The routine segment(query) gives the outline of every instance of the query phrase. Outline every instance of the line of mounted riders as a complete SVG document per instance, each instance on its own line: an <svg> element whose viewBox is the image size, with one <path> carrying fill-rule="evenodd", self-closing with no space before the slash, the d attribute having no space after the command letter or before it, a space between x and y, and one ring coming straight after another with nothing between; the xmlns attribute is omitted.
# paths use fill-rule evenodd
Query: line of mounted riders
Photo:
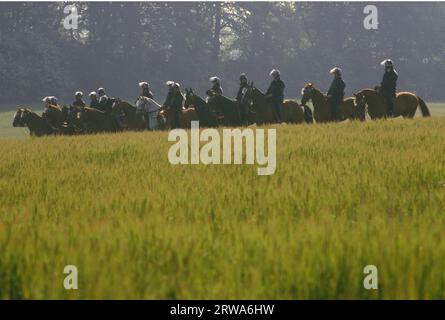
<svg viewBox="0 0 445 320"><path fill-rule="evenodd" d="M69 106L60 106L55 97L44 97L45 108L41 116L27 108L18 108L13 120L13 127L28 127L31 135L39 136L51 134L78 134L121 131L126 130L158 130L176 128L190 128L191 121L199 120L201 127L236 126L258 125L273 123L306 123L351 120L365 120L367 113L371 119L400 116L413 118L419 106L423 116L430 116L430 112L424 101L414 93L406 92L395 93L398 75L390 58L381 62L385 69L381 85L371 89L364 89L356 93L351 97L344 98L345 83L342 78L342 71L337 66L330 71L334 78L327 94L324 94L311 83L307 83L301 91L302 99L300 104L295 100L284 99L285 84L281 79L279 70L275 69L270 72L272 80L267 92L263 93L250 82L245 74L240 74L240 85L236 98L232 100L224 96L220 79L216 77L210 77L211 87L206 93L208 98L204 99L189 89L185 89L185 96L181 91L180 85L173 81L165 82L169 89L167 97L162 107L156 102L147 82L138 83L142 91L134 106L127 102L107 96L103 87L89 94L91 101L89 107L84 103L82 92L76 92L73 104ZM305 105L312 100L313 111Z"/></svg>

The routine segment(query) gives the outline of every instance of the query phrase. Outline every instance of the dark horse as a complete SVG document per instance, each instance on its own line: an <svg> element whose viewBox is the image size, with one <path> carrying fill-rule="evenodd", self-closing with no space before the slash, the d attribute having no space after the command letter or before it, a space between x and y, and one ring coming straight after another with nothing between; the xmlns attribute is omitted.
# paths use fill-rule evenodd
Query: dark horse
<svg viewBox="0 0 445 320"><path fill-rule="evenodd" d="M239 126L243 124L243 120L241 114L240 105L238 101L232 100L224 96L220 95L215 95L210 98L207 104L210 108L216 114L220 124L226 126Z"/></svg>
<svg viewBox="0 0 445 320"><path fill-rule="evenodd" d="M147 121L142 115L137 112L137 108L129 103L118 99L113 103L112 110L114 115L115 114L120 121L119 122L120 127L124 128L128 130L141 131L147 129Z"/></svg>
<svg viewBox="0 0 445 320"><path fill-rule="evenodd" d="M111 132L115 132L121 130L120 126L116 120L116 118L112 113L108 112L101 111L95 108L85 107L78 113L79 122L82 127L83 132L88 133Z"/></svg>
<svg viewBox="0 0 445 320"><path fill-rule="evenodd" d="M31 136L41 136L54 134L58 132L48 124L46 120L36 113L27 108L18 108L14 116L13 123L13 127L24 127L24 126L28 127Z"/></svg>
<svg viewBox="0 0 445 320"><path fill-rule="evenodd" d="M186 88L186 98L184 104L186 108L194 107L197 113L200 123L200 127L218 127L218 121L216 113L212 110L205 100L193 92L191 88L188 90Z"/></svg>

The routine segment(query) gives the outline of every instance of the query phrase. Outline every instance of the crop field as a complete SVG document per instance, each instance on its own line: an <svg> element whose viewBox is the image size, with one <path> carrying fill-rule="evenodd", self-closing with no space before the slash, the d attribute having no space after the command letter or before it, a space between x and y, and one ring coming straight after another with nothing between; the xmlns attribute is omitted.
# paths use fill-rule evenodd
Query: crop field
<svg viewBox="0 0 445 320"><path fill-rule="evenodd" d="M167 132L133 132L66 137L27 138L27 129L11 127L12 112L0 113L0 171L0 299L7 299L267 299L445 299L445 116L445 105L429 104L434 117L426 119L355 122L319 125L277 125L277 169L273 176L258 176L253 165L171 165L166 157L172 142L167 141ZM79 290L64 290L65 265L77 266L79 279ZM365 265L375 265L378 270L378 290L366 290L363 286Z"/></svg>

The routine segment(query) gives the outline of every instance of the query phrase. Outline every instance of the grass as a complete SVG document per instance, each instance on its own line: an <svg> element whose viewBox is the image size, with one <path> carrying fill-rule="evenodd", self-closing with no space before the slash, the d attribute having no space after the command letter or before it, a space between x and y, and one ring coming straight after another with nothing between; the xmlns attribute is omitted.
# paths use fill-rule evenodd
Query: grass
<svg viewBox="0 0 445 320"><path fill-rule="evenodd" d="M322 125L277 126L277 172L271 176L256 176L256 166L238 166L170 165L167 159L169 144L166 132L109 134L73 137L53 137L26 139L0 139L0 298L55 298L84 299L88 298L183 299L418 299L445 298L445 158L445 118L435 117L427 119L357 122ZM63 288L64 265L76 265L79 272L79 290L69 292ZM379 290L363 289L363 267L370 264L376 265L379 272Z"/></svg>

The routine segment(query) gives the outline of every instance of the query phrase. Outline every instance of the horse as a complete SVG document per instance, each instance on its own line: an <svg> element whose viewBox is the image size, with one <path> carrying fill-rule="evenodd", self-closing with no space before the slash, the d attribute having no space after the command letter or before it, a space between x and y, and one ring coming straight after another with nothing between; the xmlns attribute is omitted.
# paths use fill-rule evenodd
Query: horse
<svg viewBox="0 0 445 320"><path fill-rule="evenodd" d="M200 127L218 127L218 120L216 115L210 107L205 100L198 95L194 93L191 87L188 91L186 88L186 98L184 104L185 108L189 108L193 107L196 111L200 122Z"/></svg>
<svg viewBox="0 0 445 320"><path fill-rule="evenodd" d="M183 129L191 128L191 121L198 121L200 120L197 112L194 107L189 107L181 110L179 117L179 123L178 128L185 128ZM161 129L174 129L174 111L169 107L162 107L159 116L159 123L161 123Z"/></svg>
<svg viewBox="0 0 445 320"><path fill-rule="evenodd" d="M311 100L314 108L314 117L317 122L325 122L337 120L344 120L348 119L355 120L353 119L365 120L365 115L363 106L358 108L355 103L355 97L349 97L343 100L342 104L339 105L339 109L336 115L333 114L331 99L325 95L311 83L307 83L303 88L301 93L302 95L302 104L304 105Z"/></svg>
<svg viewBox="0 0 445 320"><path fill-rule="evenodd" d="M82 126L80 122L79 121L78 115L82 108L74 106L69 106L65 106L65 105L61 107L62 113L62 124L60 128L63 134L79 134L83 133Z"/></svg>
<svg viewBox="0 0 445 320"><path fill-rule="evenodd" d="M239 126L243 124L243 122L240 110L240 104L237 100L232 100L224 96L220 95L216 95L209 99L208 105L217 115L221 115L218 118L220 123L225 126Z"/></svg>
<svg viewBox="0 0 445 320"><path fill-rule="evenodd" d="M110 113L105 112L95 108L83 107L77 115L80 124L82 128L83 132L88 133L111 132L115 132L121 129L116 120L114 116Z"/></svg>
<svg viewBox="0 0 445 320"><path fill-rule="evenodd" d="M147 129L147 124L145 118L141 113L137 113L137 108L129 103L118 99L113 103L112 112L115 114L124 116L119 116L119 119L121 119L120 124L121 127L129 130L140 131Z"/></svg>
<svg viewBox="0 0 445 320"><path fill-rule="evenodd" d="M139 119L144 119L145 124L147 129L151 130L155 130L159 129L160 123L159 124L160 119L159 114L162 107L157 102L150 98L144 96L140 96L136 102L136 112L135 116L141 118Z"/></svg>
<svg viewBox="0 0 445 320"><path fill-rule="evenodd" d="M253 117L251 121L259 125L263 124L274 123L276 122L271 101L267 96L254 86L253 82L251 82L245 91L242 101L251 107L250 108ZM305 116L304 107L300 106L297 101L285 99L281 107L281 113L283 122L290 123L301 123L305 122Z"/></svg>
<svg viewBox="0 0 445 320"><path fill-rule="evenodd" d="M46 120L49 125L50 126L51 126L54 131L58 131L63 125L64 119L64 113L61 106L49 104L45 109L42 114L42 118Z"/></svg>
<svg viewBox="0 0 445 320"><path fill-rule="evenodd" d="M394 104L394 117L401 116L405 118L413 118L419 106L423 117L427 117L431 116L429 109L423 99L411 92L400 92L396 94L396 98ZM379 87L374 88L376 89L364 89L354 94L357 99L364 100L367 105L367 110L371 119L387 118L387 104L383 96L380 92Z"/></svg>
<svg viewBox="0 0 445 320"><path fill-rule="evenodd" d="M31 110L27 108L19 108L14 115L13 126L17 127L18 126L22 127L24 126L28 127L31 136L38 136L38 137L46 135L54 134L57 132L48 124L46 120L36 113Z"/></svg>
<svg viewBox="0 0 445 320"><path fill-rule="evenodd" d="M26 127L26 125L23 121L22 117L23 111L27 108L23 108L17 107L17 109L13 117L13 124L12 122L13 127Z"/></svg>

